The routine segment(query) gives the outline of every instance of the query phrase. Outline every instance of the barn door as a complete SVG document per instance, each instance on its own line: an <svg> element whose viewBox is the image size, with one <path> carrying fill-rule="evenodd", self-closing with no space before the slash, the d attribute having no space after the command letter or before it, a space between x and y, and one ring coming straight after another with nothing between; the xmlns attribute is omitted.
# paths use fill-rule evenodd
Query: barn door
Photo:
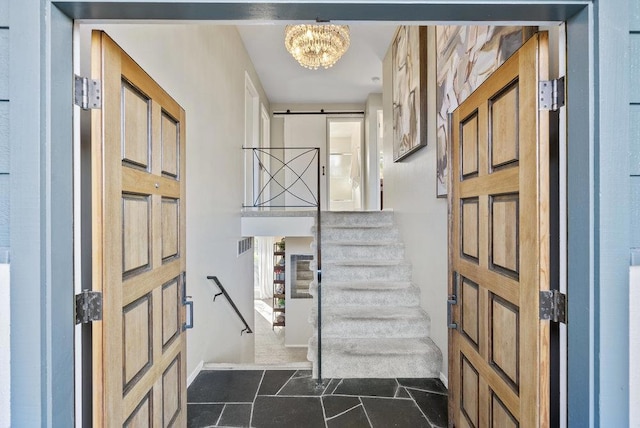
<svg viewBox="0 0 640 428"><path fill-rule="evenodd" d="M547 78L547 34L541 33L533 36L454 112L452 126L452 230L451 291L457 298L457 305L452 306L449 358L450 370L450 421L457 427L526 427L547 426L549 422L549 321L539 321L539 291L549 289L549 191L548 112L538 110L538 81Z"/></svg>
<svg viewBox="0 0 640 428"><path fill-rule="evenodd" d="M92 77L102 81L103 109L92 111L93 271L93 288L103 292L103 321L93 324L93 398L94 426L156 427L186 426L186 335L183 331L185 312L183 307L185 256L185 111L103 32L94 31L92 35Z"/></svg>

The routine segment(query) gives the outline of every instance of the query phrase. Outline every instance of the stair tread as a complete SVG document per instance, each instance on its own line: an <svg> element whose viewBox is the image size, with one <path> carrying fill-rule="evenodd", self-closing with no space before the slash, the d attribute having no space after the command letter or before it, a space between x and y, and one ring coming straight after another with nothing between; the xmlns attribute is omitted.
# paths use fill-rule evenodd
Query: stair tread
<svg viewBox="0 0 640 428"><path fill-rule="evenodd" d="M328 351L342 351L353 354L364 354L368 355L377 354L428 354L433 352L437 347L429 337L411 338L347 338L323 337L322 344L323 350ZM315 348L317 345L317 337L314 335L310 340L310 347Z"/></svg>
<svg viewBox="0 0 640 428"><path fill-rule="evenodd" d="M374 281L358 282L346 282L322 281L323 291L335 289L346 290L380 291L409 289L415 287L414 283L401 281L384 281L378 282ZM318 287L314 280L313 287Z"/></svg>
<svg viewBox="0 0 640 428"><path fill-rule="evenodd" d="M326 265L347 266L396 266L394 265L410 266L410 263L403 259L378 260L366 259L339 259L335 260L329 260L323 261L323 264L326 268Z"/></svg>
<svg viewBox="0 0 640 428"><path fill-rule="evenodd" d="M362 240L330 240L324 241L323 239L322 246L365 246L369 247L378 246L386 246L403 247L404 244L395 240L387 240L383 239L381 240L370 240L366 241Z"/></svg>
<svg viewBox="0 0 640 428"><path fill-rule="evenodd" d="M377 320L385 320L401 318L422 318L429 319L428 314L419 306L395 306L391 307L385 306L346 306L332 305L322 309L322 314L324 321L328 318L335 317L347 319L364 319L373 318ZM318 308L313 307L312 312L314 316Z"/></svg>

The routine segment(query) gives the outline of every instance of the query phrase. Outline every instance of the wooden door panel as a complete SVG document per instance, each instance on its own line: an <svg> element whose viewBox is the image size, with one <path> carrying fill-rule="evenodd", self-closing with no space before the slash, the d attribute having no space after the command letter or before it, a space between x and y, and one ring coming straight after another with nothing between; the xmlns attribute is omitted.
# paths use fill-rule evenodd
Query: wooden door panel
<svg viewBox="0 0 640 428"><path fill-rule="evenodd" d="M490 147L489 151L491 156L491 172L497 168L512 164L518 160L518 115L519 85L517 80L504 89L489 101L490 129L489 141Z"/></svg>
<svg viewBox="0 0 640 428"><path fill-rule="evenodd" d="M94 244L94 288L103 292L103 322L94 324L94 426L186 426L186 336L183 331L184 319L183 297L185 260L185 176L185 114L182 108L103 32L94 32L92 36L92 77L102 80L103 108L92 112Z"/></svg>
<svg viewBox="0 0 640 428"><path fill-rule="evenodd" d="M461 168L462 172L462 178L464 179L477 176L478 172L479 159L478 158L478 122L477 113L474 113L461 124L461 150L462 154L461 158L462 164Z"/></svg>
<svg viewBox="0 0 640 428"><path fill-rule="evenodd" d="M122 148L122 157L123 161L143 168L148 170L151 144L151 137L149 128L151 121L151 100L136 88L127 82L128 81L121 81L122 89L122 102L123 116L124 120L122 124L123 141Z"/></svg>
<svg viewBox="0 0 640 428"><path fill-rule="evenodd" d="M180 335L181 330L180 317L181 297L180 295L179 278L177 277L162 286L162 345L164 350L176 338Z"/></svg>
<svg viewBox="0 0 640 428"><path fill-rule="evenodd" d="M161 130L162 140L162 174L172 178L178 178L179 171L180 157L179 130L179 122L165 112L163 110L162 115Z"/></svg>
<svg viewBox="0 0 640 428"><path fill-rule="evenodd" d="M459 291L462 303L460 315L461 319L461 331L472 344L477 348L479 348L480 338L480 325L479 321L480 305L480 300L478 284L464 277L461 277L461 287Z"/></svg>
<svg viewBox="0 0 640 428"><path fill-rule="evenodd" d="M153 329L151 295L146 295L141 298L129 304L123 308L123 346L124 350L123 365L123 387L125 391L129 390L133 382L146 373L153 363L152 345L151 347Z"/></svg>
<svg viewBox="0 0 640 428"><path fill-rule="evenodd" d="M152 415L153 413L152 404L152 399L148 393L128 418L123 425L126 428L147 428L153 425Z"/></svg>
<svg viewBox="0 0 640 428"><path fill-rule="evenodd" d="M133 275L149 268L151 263L151 247L150 245L151 217L150 195L137 195L124 193L122 196L122 226L123 232L122 265L122 274L123 278Z"/></svg>
<svg viewBox="0 0 640 428"><path fill-rule="evenodd" d="M515 417L513 416L496 395L497 394L492 393L491 398L491 428L517 428L519 425Z"/></svg>
<svg viewBox="0 0 640 428"><path fill-rule="evenodd" d="M163 264L179 256L179 232L180 228L179 203L180 203L179 199L169 198L162 198L162 210L161 214L162 232L162 256Z"/></svg>
<svg viewBox="0 0 640 428"><path fill-rule="evenodd" d="M467 426L474 427L479 427L479 400L480 396L479 375L471 363L463 356L460 361L462 369L461 372L462 384L461 391L461 411L464 417L463 420Z"/></svg>
<svg viewBox="0 0 640 428"><path fill-rule="evenodd" d="M477 263L479 259L479 201L477 197L469 198L461 199L461 220L462 224L461 231L462 233L460 237L462 250L462 256Z"/></svg>
<svg viewBox="0 0 640 428"><path fill-rule="evenodd" d="M549 288L546 270L548 263L548 132L547 113L537 110L537 80L545 79L547 34L537 34L509 59L454 112L452 126L451 222L453 247L451 258L452 278L459 302L452 312L458 327L450 335L450 420L452 425L473 427L548 426L548 330L538 318L538 292Z"/></svg>
<svg viewBox="0 0 640 428"><path fill-rule="evenodd" d="M178 355L164 372L162 378L162 393L163 391L162 402L163 418L162 427L170 427L175 421L179 415L181 408L180 397L180 393L182 386L180 382L181 375L180 364L180 356Z"/></svg>
<svg viewBox="0 0 640 428"><path fill-rule="evenodd" d="M491 269L508 276L517 279L519 274L519 195L515 193L504 195L490 196L490 246L489 263Z"/></svg>
<svg viewBox="0 0 640 428"><path fill-rule="evenodd" d="M519 388L519 356L520 350L518 337L519 333L519 312L517 307L501 298L495 294L489 292L491 301L490 312L490 354L489 359L491 367L499 374L503 377L505 381L517 391Z"/></svg>

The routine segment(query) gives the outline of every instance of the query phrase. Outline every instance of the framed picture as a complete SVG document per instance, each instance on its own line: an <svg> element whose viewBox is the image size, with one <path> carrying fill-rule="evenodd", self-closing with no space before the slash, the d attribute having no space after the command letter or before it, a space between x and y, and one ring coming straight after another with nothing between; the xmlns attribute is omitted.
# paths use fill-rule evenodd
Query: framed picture
<svg viewBox="0 0 640 428"><path fill-rule="evenodd" d="M426 68L427 28L415 26L399 26L392 43L392 90L393 112L393 158L394 162L402 160L427 144L426 135L427 103L426 90Z"/></svg>
<svg viewBox="0 0 640 428"><path fill-rule="evenodd" d="M451 134L449 115L495 70L522 45L527 38L536 31L536 27L501 26L437 26L436 31L437 85L436 89L437 163L436 197L447 197L449 174L448 154Z"/></svg>

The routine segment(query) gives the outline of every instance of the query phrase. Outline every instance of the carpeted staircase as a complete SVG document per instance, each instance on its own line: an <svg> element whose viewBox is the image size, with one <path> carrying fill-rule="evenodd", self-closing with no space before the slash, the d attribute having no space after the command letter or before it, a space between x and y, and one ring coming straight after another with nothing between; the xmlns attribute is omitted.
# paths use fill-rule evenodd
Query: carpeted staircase
<svg viewBox="0 0 640 428"><path fill-rule="evenodd" d="M394 224L392 212L322 212L322 378L370 378L439 377L443 355L430 338L430 318L420 306L420 291L411 281L411 265L404 260L404 249L398 230ZM317 300L310 316L316 332L309 342L308 359L313 362L314 376L317 377ZM310 293L317 299L317 283L310 286Z"/></svg>

